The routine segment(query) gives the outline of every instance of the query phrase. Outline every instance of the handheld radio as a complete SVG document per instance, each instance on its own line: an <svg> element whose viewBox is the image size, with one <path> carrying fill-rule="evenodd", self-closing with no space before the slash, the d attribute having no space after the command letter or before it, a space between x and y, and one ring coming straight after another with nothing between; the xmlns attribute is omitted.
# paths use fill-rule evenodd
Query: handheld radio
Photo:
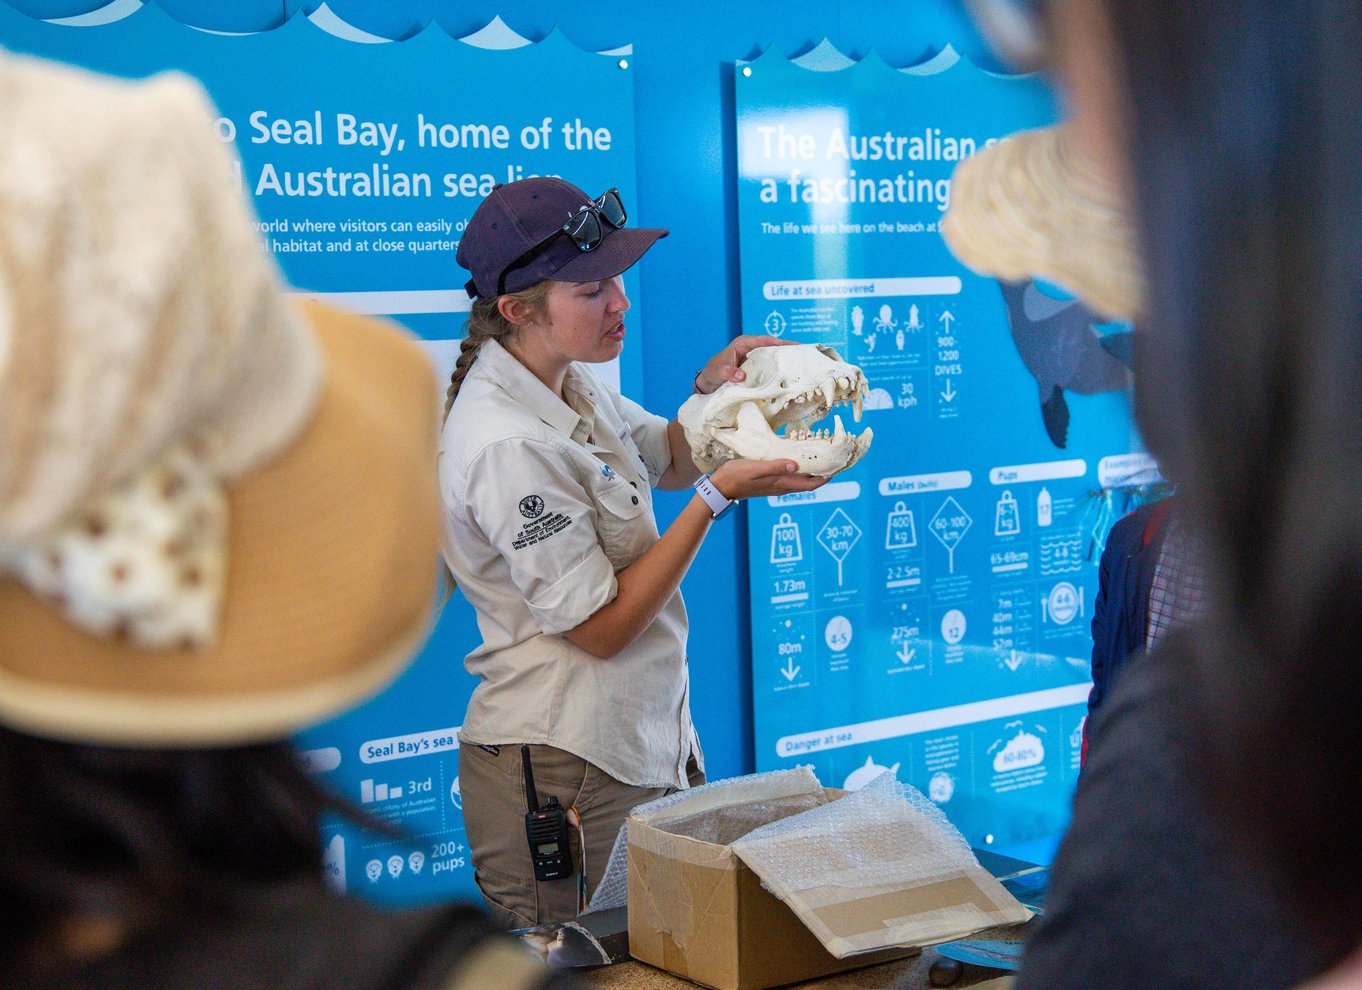
<svg viewBox="0 0 1362 990"><path fill-rule="evenodd" d="M528 745L522 745L521 754L527 805L525 827L536 881L556 880L571 877L574 872L569 850L567 814L555 796L551 796L544 806L539 806Z"/></svg>

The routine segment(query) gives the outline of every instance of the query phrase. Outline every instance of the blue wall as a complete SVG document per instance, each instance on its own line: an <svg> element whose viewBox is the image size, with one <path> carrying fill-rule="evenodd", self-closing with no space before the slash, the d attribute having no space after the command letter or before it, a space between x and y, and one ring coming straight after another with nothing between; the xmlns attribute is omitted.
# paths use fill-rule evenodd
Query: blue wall
<svg viewBox="0 0 1362 990"><path fill-rule="evenodd" d="M330 9L353 26L382 37L403 38L435 19L455 37L471 34L499 14L513 30L537 42L557 27L580 47L598 51L632 44L636 84L637 175L641 201L630 212L641 224L669 226L673 234L642 262L642 305L647 311L648 339L642 341L645 393L638 398L654 411L670 413L686 398L694 370L740 330L733 103L733 62L770 49L788 57L804 53L824 38L855 59L873 49L890 65L914 64L949 42L965 55L988 61L956 0L788 0L782 3L622 3L609 0L470 2L466 0L333 0ZM741 515L715 527L683 586L692 619L691 644L694 712L714 778L747 772L753 768L745 516ZM300 10L310 12L319 4L297 0L160 0L162 8L179 20L208 30L246 32L268 29ZM109 0L8 0L16 9L42 18L70 16L105 6ZM684 496L669 494L658 499L660 523L665 525L684 504ZM526 87L570 85L570 80L507 80Z"/></svg>

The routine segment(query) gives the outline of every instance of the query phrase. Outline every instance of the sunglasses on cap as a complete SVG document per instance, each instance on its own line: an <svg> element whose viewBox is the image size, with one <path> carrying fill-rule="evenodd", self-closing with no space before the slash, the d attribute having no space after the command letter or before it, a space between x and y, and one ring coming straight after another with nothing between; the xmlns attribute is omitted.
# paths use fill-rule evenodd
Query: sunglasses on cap
<svg viewBox="0 0 1362 990"><path fill-rule="evenodd" d="M1046 15L1047 0L965 0L965 5L980 33L999 60L1010 70L1017 73L1027 73L1049 68L1051 60L1050 41Z"/></svg>
<svg viewBox="0 0 1362 990"><path fill-rule="evenodd" d="M554 241L561 236L569 236L582 252L588 252L598 247L605 235L604 223L615 229L623 228L627 220L627 213L617 189L611 188L570 215L563 225L546 236L506 266L498 277L497 294L504 295L507 275L517 269L526 265L545 252Z"/></svg>

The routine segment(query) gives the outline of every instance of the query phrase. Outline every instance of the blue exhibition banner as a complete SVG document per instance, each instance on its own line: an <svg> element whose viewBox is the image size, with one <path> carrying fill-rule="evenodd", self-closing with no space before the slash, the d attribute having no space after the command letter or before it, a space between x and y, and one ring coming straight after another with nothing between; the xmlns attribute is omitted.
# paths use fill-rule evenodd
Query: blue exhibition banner
<svg viewBox="0 0 1362 990"><path fill-rule="evenodd" d="M218 108L212 127L239 153L239 188L253 197L263 236L293 286L350 309L393 317L423 337L444 376L451 366L469 302L453 255L468 217L493 184L536 174L559 174L592 193L618 186L627 203L635 202L633 81L628 51L585 53L557 33L531 44L496 21L473 36L454 40L436 23L406 41L380 43L348 28L323 7L310 18L299 13L273 31L228 36L182 25L156 5L119 2L93 14L56 22L32 19L0 1L0 45L132 78L174 68L200 79ZM475 894L461 814L457 732L474 683L462 668L463 657L479 643L473 612L456 593L415 665L385 693L357 710L307 732L299 741L309 766L341 795L399 830L394 838L336 821L327 827L328 873L335 885L391 903L425 902ZM620 372L626 391L640 392L641 348L633 348ZM625 277L631 296L637 296L636 273ZM432 558L432 596L438 582Z"/></svg>
<svg viewBox="0 0 1362 990"><path fill-rule="evenodd" d="M873 446L861 462L816 492L753 503L749 516L755 743L759 771L811 762L826 784L856 788L887 767L931 797L976 846L1042 841L1062 830L1077 769L1090 673L1090 624L1109 488L1142 463L1130 421L1127 371L1099 345L1104 328L1085 308L1044 285L1007 286L971 273L952 258L938 231L957 162L1016 131L1053 120L1051 96L1039 80L988 74L948 48L923 66L894 70L872 54L854 63L825 44L794 63L771 54L739 65L736 83L743 318L749 331L830 345L864 370L872 390L861 427L874 428Z"/></svg>

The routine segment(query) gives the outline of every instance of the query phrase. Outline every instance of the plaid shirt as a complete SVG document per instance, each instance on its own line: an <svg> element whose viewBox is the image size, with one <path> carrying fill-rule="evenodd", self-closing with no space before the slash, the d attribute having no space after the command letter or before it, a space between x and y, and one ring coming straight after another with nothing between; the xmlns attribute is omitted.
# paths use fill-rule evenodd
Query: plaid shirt
<svg viewBox="0 0 1362 990"><path fill-rule="evenodd" d="M1168 528L1151 583L1148 611L1148 621L1145 646L1148 650L1171 629L1197 617L1204 608L1204 583L1199 546L1174 517L1167 521Z"/></svg>

